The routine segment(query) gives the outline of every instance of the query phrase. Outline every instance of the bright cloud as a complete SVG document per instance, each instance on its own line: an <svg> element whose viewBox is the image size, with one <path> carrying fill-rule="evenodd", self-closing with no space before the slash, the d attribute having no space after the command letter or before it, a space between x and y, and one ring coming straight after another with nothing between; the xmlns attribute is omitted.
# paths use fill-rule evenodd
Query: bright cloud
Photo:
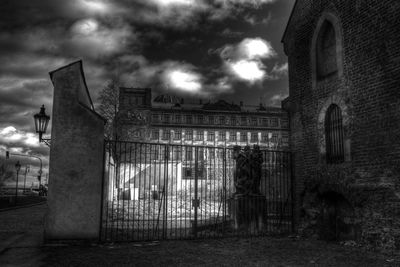
<svg viewBox="0 0 400 267"><path fill-rule="evenodd" d="M260 81L269 76L267 75L266 68L262 61L263 60L272 58L277 55L271 44L267 41L261 38L247 38L235 45L227 45L220 49L220 57L224 60L225 69L236 78L253 83L257 81Z"/></svg>
<svg viewBox="0 0 400 267"><path fill-rule="evenodd" d="M38 141L38 137L36 134L18 130L14 127L13 126L9 126L4 128L0 131L0 143L7 144L11 146L21 146L36 147L40 146L39 142Z"/></svg>
<svg viewBox="0 0 400 267"><path fill-rule="evenodd" d="M226 4L227 3L234 4L251 5L255 6L259 6L263 4L267 4L272 3L278 1L276 0L216 0L216 2L222 2Z"/></svg>
<svg viewBox="0 0 400 267"><path fill-rule="evenodd" d="M266 59L271 58L277 55L270 42L267 41L261 38L246 38L236 45L227 45L220 49L221 53L220 54L223 59L228 60L233 60L233 61L245 59L247 60L251 60Z"/></svg>
<svg viewBox="0 0 400 267"><path fill-rule="evenodd" d="M77 2L83 6L81 7L86 8L92 11L97 12L104 12L108 10L107 6L104 2L97 0L81 0Z"/></svg>
<svg viewBox="0 0 400 267"><path fill-rule="evenodd" d="M161 6L182 6L195 6L196 4L196 2L200 2L201 1L191 0L151 0L148 2L152 2L154 4Z"/></svg>
<svg viewBox="0 0 400 267"><path fill-rule="evenodd" d="M171 70L166 72L166 80L168 84L169 85L177 89L190 92L198 92L200 91L202 87L201 80L201 75L197 73L186 70L177 69L175 70Z"/></svg>
<svg viewBox="0 0 400 267"><path fill-rule="evenodd" d="M265 72L263 69L263 65L256 61L242 60L240 60L240 61L229 64L229 66L233 72L235 74L240 78L244 80L246 80L252 82L263 79Z"/></svg>
<svg viewBox="0 0 400 267"><path fill-rule="evenodd" d="M96 0L74 0L76 1L72 1L68 4L71 6L72 10L75 10L75 12L81 12L83 11L88 14L97 15L107 15L124 12L122 11L125 11L115 3L110 2L112 1Z"/></svg>
<svg viewBox="0 0 400 267"><path fill-rule="evenodd" d="M98 30L99 26L98 22L96 20L92 19L86 19L76 22L72 27L72 31L77 34L88 35L92 34L93 33Z"/></svg>
<svg viewBox="0 0 400 267"><path fill-rule="evenodd" d="M82 54L95 58L106 55L110 55L117 52L122 52L126 47L127 43L132 41L135 37L132 29L127 25L122 25L121 27L109 28L100 24L99 22L94 19L85 19L77 21L72 27L71 30L72 37L66 41L66 46L71 48L75 51L78 51Z"/></svg>
<svg viewBox="0 0 400 267"><path fill-rule="evenodd" d="M247 38L246 37L239 45L239 49L241 49L249 59L262 58L270 58L276 55L276 53L269 42L260 38L251 39Z"/></svg>

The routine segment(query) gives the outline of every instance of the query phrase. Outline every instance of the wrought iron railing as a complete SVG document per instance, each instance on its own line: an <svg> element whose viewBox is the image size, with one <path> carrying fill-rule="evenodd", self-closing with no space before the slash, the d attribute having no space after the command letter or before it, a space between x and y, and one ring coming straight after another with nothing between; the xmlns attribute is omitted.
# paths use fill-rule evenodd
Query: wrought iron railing
<svg viewBox="0 0 400 267"><path fill-rule="evenodd" d="M257 235L290 233L292 229L293 213L291 162L290 153L281 151L261 151L263 159L261 181L259 186L260 196L249 196L247 202L256 207L258 222L239 223L234 210L240 205L235 194L235 171L236 165L232 148L115 141L105 141L103 203L101 230L101 240L106 241L131 241L220 237L236 235ZM246 216L254 217L250 210Z"/></svg>

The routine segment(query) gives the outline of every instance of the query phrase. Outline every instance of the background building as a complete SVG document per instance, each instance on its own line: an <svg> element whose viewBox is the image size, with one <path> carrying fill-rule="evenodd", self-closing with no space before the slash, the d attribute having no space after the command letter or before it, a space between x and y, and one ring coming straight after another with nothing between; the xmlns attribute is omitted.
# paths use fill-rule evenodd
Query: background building
<svg viewBox="0 0 400 267"><path fill-rule="evenodd" d="M135 190L139 192L137 188L146 186L140 192L149 192L152 187L160 189L165 183L164 178L169 179L168 185L175 184L175 190L194 187L193 180L198 179L202 189L207 187L211 180L214 184L227 182L224 177L229 177L228 183L233 186L233 173L225 174L227 170L232 173L234 164L232 149L226 149L235 146L258 145L262 148L273 150L289 150L289 125L287 112L280 108L273 107L255 106L245 106L242 102L238 105L221 100L215 102L202 103L201 99L194 103L169 95L159 95L152 100L151 89L135 88L120 88L118 122L118 132L119 140L128 141L140 141L140 143L128 144L129 148L116 148L121 151L119 178L120 182L116 187L126 191L130 187L130 198L135 198ZM268 160L264 158L264 170L279 168L272 165L278 161L277 156ZM289 160L281 158L282 164ZM271 180L270 185L276 182Z"/></svg>
<svg viewBox="0 0 400 267"><path fill-rule="evenodd" d="M288 56L290 89L289 98L282 103L286 109L290 111L291 131L291 146L295 159L295 172L297 184L297 211L300 229L307 235L317 235L326 239L355 239L361 242L384 248L400 247L400 229L399 225L400 203L399 161L400 157L400 98L399 94L400 48L400 30L398 16L400 9L400 2L396 0L381 1L309 0L297 0L288 23L283 39L285 51Z"/></svg>
<svg viewBox="0 0 400 267"><path fill-rule="evenodd" d="M168 95L158 95L152 102L151 89L131 88L121 88L118 122L120 140L143 141L161 143L181 144L226 147L252 145L256 145L272 149L287 150L289 145L289 125L287 113L282 108L258 106L245 106L242 102L238 105L221 100L213 103L202 103L202 99L195 103L186 103L184 99Z"/></svg>

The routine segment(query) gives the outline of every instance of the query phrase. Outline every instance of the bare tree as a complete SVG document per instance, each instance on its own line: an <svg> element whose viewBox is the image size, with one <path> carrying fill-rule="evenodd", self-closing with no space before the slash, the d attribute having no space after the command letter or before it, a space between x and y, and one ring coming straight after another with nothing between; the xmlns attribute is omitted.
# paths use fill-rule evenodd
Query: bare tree
<svg viewBox="0 0 400 267"><path fill-rule="evenodd" d="M0 166L0 188L4 186L5 182L10 181L11 181L15 180L15 176L13 171L9 170L7 167L6 162L3 162Z"/></svg>
<svg viewBox="0 0 400 267"><path fill-rule="evenodd" d="M108 139L118 140L117 127L118 129L118 119L117 117L119 109L119 88L120 84L118 76L114 76L111 80L109 80L100 93L99 99L100 101L99 111L102 116L107 120L105 128L105 137Z"/></svg>

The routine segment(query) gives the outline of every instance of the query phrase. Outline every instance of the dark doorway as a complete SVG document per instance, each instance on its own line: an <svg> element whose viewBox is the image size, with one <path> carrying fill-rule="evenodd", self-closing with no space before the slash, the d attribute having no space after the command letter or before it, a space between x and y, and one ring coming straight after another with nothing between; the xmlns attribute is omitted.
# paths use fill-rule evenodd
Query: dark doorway
<svg viewBox="0 0 400 267"><path fill-rule="evenodd" d="M319 222L319 235L322 240L332 241L357 240L357 227L354 222L355 214L354 209L347 199L342 195L335 192L331 191L325 193L321 195L321 210Z"/></svg>

